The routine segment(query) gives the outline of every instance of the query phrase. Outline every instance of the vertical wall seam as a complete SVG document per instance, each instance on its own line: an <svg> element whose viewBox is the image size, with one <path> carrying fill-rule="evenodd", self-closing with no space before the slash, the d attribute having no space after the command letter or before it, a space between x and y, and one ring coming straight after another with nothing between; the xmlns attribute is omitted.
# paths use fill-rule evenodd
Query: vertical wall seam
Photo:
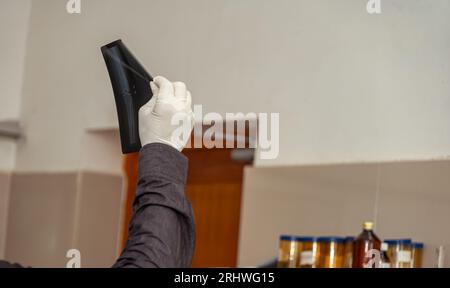
<svg viewBox="0 0 450 288"><path fill-rule="evenodd" d="M76 179L75 183L76 187L74 211L73 227L72 244L71 242L72 246L70 249L78 249L79 244L80 218L81 211L82 191L82 187L83 177L82 173L79 169L77 172L76 170ZM83 260L82 256L82 251L80 251L81 255L81 261L84 261Z"/></svg>
<svg viewBox="0 0 450 288"><path fill-rule="evenodd" d="M7 174L7 181L5 197L5 209L4 214L5 218L4 219L4 227L3 231L0 231L0 237L2 237L2 241L3 245L0 249L0 259L5 258L6 258L7 246L7 238L9 223L9 210L12 188L13 174L12 172L5 173L6 176Z"/></svg>

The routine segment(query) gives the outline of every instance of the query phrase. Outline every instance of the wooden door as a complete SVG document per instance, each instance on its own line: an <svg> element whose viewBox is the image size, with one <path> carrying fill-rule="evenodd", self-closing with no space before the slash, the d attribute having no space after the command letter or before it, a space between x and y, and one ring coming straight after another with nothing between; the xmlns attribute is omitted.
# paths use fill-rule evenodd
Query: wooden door
<svg viewBox="0 0 450 288"><path fill-rule="evenodd" d="M186 192L187 197L191 202L194 210L196 226L196 246L192 267L235 267L237 263L237 255L241 206L241 196L244 166L252 162L253 149L247 149L250 153L250 157L245 158L238 162L231 159L234 149L208 149L204 148L194 148L184 149L183 153L189 158L189 168ZM138 174L138 153L125 155L124 168L127 179L127 192L123 239L124 244L127 237L128 224L131 217L131 209L134 198ZM213 136L223 140L223 147L226 147L226 141L233 141L233 147L249 147L250 140L256 137L256 130L251 128L254 122L244 120L243 131L238 129L239 125L235 121L233 132L227 135L227 124L223 123L224 134ZM190 147L193 147L193 139L200 136L192 134ZM202 131L206 131L210 126L203 126Z"/></svg>
<svg viewBox="0 0 450 288"><path fill-rule="evenodd" d="M211 149L201 148L199 149L186 149L182 152L189 158L189 168L186 194L193 206L195 216L197 236L195 252L192 267L236 267L237 256L242 185L244 164L236 162L231 159L232 149ZM138 153L125 155L124 165L127 181L127 188L125 216L123 230L123 246L128 236L128 224L130 220L138 175Z"/></svg>
<svg viewBox="0 0 450 288"><path fill-rule="evenodd" d="M240 215L243 172L244 164L235 162L231 158L231 149L187 149L183 152L189 159L189 172L186 192L188 197L193 205L197 229L196 248L192 267L235 267L237 263L237 255Z"/></svg>

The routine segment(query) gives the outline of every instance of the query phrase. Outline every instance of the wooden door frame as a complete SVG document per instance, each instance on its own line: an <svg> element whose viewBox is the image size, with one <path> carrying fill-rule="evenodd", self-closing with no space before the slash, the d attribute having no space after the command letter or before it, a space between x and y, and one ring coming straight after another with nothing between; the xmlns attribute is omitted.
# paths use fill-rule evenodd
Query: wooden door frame
<svg viewBox="0 0 450 288"><path fill-rule="evenodd" d="M123 168L125 176L125 199L124 208L125 212L122 227L122 249L125 245L128 236L128 228L132 213L132 207L135 196L136 186L137 188L139 153L131 153L125 155L123 163ZM229 122L222 122L224 132L222 135L215 135L214 140L218 138L223 141L223 147L226 147L226 143L233 137L234 147L248 147L252 141L255 141L257 130L257 119L252 118L250 119L233 119L233 133L231 134L227 132L227 127L231 127ZM194 133L200 129L194 129L190 140L192 147L194 147L194 142L197 137L202 137L205 131L213 125L208 123L207 125L198 122L196 125L201 125L201 129L202 133L197 135ZM188 179L188 184L197 182L196 176L191 173ZM245 123L245 128L243 133L238 128L240 124L237 123L244 121ZM251 122L256 120L256 131L251 132ZM241 191L242 193L243 172L243 168L240 172L240 178L236 178L241 182ZM189 154L190 149L200 149L198 148L187 148L184 150L184 154ZM238 219L240 219L240 205L239 208L238 214ZM208 149L204 147L202 140L202 149ZM236 233L239 233L239 227L238 225ZM236 260L237 258L237 246L236 248ZM220 175L223 176L233 176L231 175ZM232 173L238 173L236 170ZM222 148L214 148L218 150ZM223 148L229 150L231 149Z"/></svg>

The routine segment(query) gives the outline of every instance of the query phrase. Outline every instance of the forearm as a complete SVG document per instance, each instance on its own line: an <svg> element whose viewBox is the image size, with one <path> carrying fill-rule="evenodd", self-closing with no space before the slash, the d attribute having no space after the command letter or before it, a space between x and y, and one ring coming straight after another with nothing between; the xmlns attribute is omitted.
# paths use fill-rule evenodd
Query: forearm
<svg viewBox="0 0 450 288"><path fill-rule="evenodd" d="M152 143L141 148L139 164L139 178L135 201L133 207L134 212L129 227L129 236L125 248L120 257L113 267L188 267L191 263L195 241L195 227L191 205L184 194L187 172L187 158L175 149L164 144Z"/></svg>
<svg viewBox="0 0 450 288"><path fill-rule="evenodd" d="M1 260L0 261L0 268L25 268L19 264L15 263L11 263Z"/></svg>

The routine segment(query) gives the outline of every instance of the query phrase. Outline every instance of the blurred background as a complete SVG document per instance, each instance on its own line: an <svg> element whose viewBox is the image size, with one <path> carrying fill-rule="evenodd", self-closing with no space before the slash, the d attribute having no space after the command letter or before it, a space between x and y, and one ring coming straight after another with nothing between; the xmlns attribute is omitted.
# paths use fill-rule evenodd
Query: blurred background
<svg viewBox="0 0 450 288"><path fill-rule="evenodd" d="M382 238L412 238L425 244L424 267L435 265L435 247L450 244L450 83L450 1L395 0L382 1L382 14L368 14L364 0L188 0L81 0L81 14L69 14L63 0L0 0L0 258L38 267L65 267L67 249L80 249L83 267L107 267L113 264L123 245L137 173L137 154L121 155L117 118L111 85L99 47L120 37L152 74L187 82L195 103L203 105L204 113L267 112L280 113L280 151L277 159L260 161L257 149L254 156L236 157L233 149L189 149L184 152L191 159L187 193L194 206L198 230L194 267L256 266L278 256L278 242L280 234L349 236L359 233L363 221L374 220L376 233Z"/></svg>

